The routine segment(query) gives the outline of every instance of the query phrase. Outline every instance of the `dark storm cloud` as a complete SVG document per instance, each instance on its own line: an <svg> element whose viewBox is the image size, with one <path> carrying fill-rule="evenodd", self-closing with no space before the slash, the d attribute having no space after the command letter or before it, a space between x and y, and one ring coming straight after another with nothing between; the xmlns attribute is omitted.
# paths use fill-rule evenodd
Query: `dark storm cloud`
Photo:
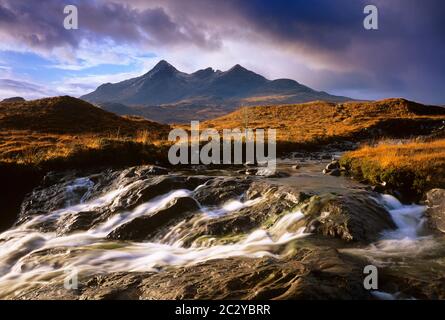
<svg viewBox="0 0 445 320"><path fill-rule="evenodd" d="M72 35L68 34L64 29L56 26L61 26L62 16L62 11L57 9L56 1L25 1L21 0L13 1L0 0L0 33L3 39L7 37L28 46L33 47L49 49L58 46L62 46L66 45L75 46L76 42Z"/></svg>
<svg viewBox="0 0 445 320"><path fill-rule="evenodd" d="M206 39L205 34L193 25L175 21L168 15L162 7L157 7L141 9L136 9L127 4L100 1L98 2L93 2L79 1L79 14L82 25L89 33L89 37L97 40L104 36L120 42L143 43L161 45L180 45L186 43L191 44L195 44L201 47L210 48L217 47L218 43L212 39Z"/></svg>
<svg viewBox="0 0 445 320"><path fill-rule="evenodd" d="M59 47L67 47L76 48L82 39L92 42L99 42L105 39L110 39L120 43L163 45L179 45L183 43L195 44L208 49L216 48L220 45L214 38L207 39L205 33L198 29L192 24L178 24L160 7L141 9L135 9L130 5L123 3L107 1L73 0L64 2L59 0L31 1L26 0L0 0L0 32L12 38L33 48L50 50ZM64 18L63 9L66 4L73 4L78 7L80 28L75 31L63 29L63 22Z"/></svg>
<svg viewBox="0 0 445 320"><path fill-rule="evenodd" d="M307 58L317 61L328 70L315 72L321 88L330 90L345 89L340 85L349 83L353 86L359 86L368 93L374 91L374 96L379 96L378 92L389 92L433 103L443 103L445 99L445 61L445 2L441 0L317 0L279 0L275 1L259 0L239 1L235 0L219 1L194 0L182 1L167 0L162 2L173 16L184 16L185 13L197 20L203 20L212 32L217 32L225 38L239 37L239 32L233 32L233 26L249 31L249 35L241 38L254 44L260 41L268 42L276 47L304 54ZM368 31L363 28L363 9L368 4L375 4L379 10L379 31ZM139 5L145 1L133 0ZM253 52L251 59L256 59Z"/></svg>
<svg viewBox="0 0 445 320"><path fill-rule="evenodd" d="M445 64L443 60L445 53L445 2L438 0L310 0L251 0L247 1L231 0L221 1L199 0L131 0L125 1L103 0L72 0L68 1L52 0L39 1L19 0L0 0L0 35L9 36L11 41L17 41L35 49L50 50L60 47L75 49L84 38L93 44L109 39L119 44L126 43L152 48L169 48L180 51L182 46L194 46L203 50L224 50L224 41L241 42L252 46L251 56L243 58L255 63L255 45L261 43L295 53L322 67L313 73L321 90L344 90L353 88L368 93L391 92L424 101L439 103L445 102ZM63 29L63 7L67 4L76 4L79 9L80 29L74 32ZM376 4L379 9L379 31L366 31L363 27L363 9L366 4ZM303 83L308 80L293 76Z"/></svg>
<svg viewBox="0 0 445 320"><path fill-rule="evenodd" d="M257 32L264 34L278 44L299 47L311 54L322 55L325 62L334 67L352 68L356 78L363 78L357 82L365 90L399 93L401 95L434 103L443 103L445 99L445 60L445 2L438 0L422 1L418 0L354 1L347 0L327 1L320 0L306 1L299 0L274 2L275 5L266 5L265 1L254 0L243 2L239 9ZM362 27L363 9L369 3L375 4L379 9L379 31L367 31ZM347 87L341 85L342 72L337 72L337 77L333 76L329 79L320 79L325 83L324 87L333 90Z"/></svg>
<svg viewBox="0 0 445 320"><path fill-rule="evenodd" d="M279 43L301 48L311 54L324 56L326 61L352 70L356 78L363 77L366 81L358 81L364 90L374 86L375 91L390 91L425 101L440 103L445 102L445 64L444 60L445 52L445 2L438 0L422 1L411 0L371 1L348 0L326 1L321 0L305 1L299 0L274 2L272 6L267 6L265 1L254 0L244 2L239 8L254 29ZM374 3L379 9L379 31L367 31L362 26L364 5ZM329 89L341 88L342 73L337 76L322 80Z"/></svg>
<svg viewBox="0 0 445 320"><path fill-rule="evenodd" d="M14 14L9 10L8 9L1 6L0 7L0 22L6 23L7 22L9 23L14 22L14 18L15 18Z"/></svg>

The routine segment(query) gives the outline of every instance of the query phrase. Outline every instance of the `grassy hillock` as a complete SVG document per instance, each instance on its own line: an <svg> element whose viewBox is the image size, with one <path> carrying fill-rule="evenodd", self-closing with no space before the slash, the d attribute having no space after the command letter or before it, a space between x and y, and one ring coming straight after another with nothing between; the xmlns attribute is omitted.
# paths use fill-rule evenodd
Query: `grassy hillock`
<svg viewBox="0 0 445 320"><path fill-rule="evenodd" d="M64 167L91 166L97 164L113 164L118 163L127 164L153 160L160 156L157 152L167 137L170 127L140 118L134 117L122 117L103 110L84 101L70 97L66 96L29 101L6 103L0 103L0 163L11 163L42 167L50 169Z"/></svg>
<svg viewBox="0 0 445 320"><path fill-rule="evenodd" d="M430 141L411 141L404 143L383 142L375 146L365 146L357 150L346 153L341 160L341 164L347 168L354 177L364 180L372 184L379 185L385 185L385 188L395 189L406 195L419 198L427 191L433 188L445 188L445 139L439 139Z"/></svg>
<svg viewBox="0 0 445 320"><path fill-rule="evenodd" d="M440 126L445 119L445 108L433 106L427 106L402 99L388 99L374 102L355 102L340 103L314 102L292 105L283 105L246 107L224 116L203 123L203 127L211 127L221 130L225 128L273 128L277 129L277 139L279 145L288 145L292 148L318 146L342 140L355 141L361 141L365 139L376 139L384 137L406 137L412 135L429 134L434 127Z"/></svg>

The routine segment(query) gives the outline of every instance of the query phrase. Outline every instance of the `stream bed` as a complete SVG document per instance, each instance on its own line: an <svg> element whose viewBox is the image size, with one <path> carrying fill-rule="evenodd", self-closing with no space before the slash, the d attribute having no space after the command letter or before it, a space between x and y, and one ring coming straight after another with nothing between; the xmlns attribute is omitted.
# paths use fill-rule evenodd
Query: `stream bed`
<svg viewBox="0 0 445 320"><path fill-rule="evenodd" d="M48 175L36 189L24 199L16 224L0 235L0 299L290 299L436 299L445 297L445 243L442 237L433 234L425 227L424 206L416 204L403 204L391 195L377 193L350 178L325 175L321 172L329 160L297 159L279 160L276 176L261 175L262 169L210 169L198 167L193 170L173 171L151 166L144 166L90 173L73 171ZM371 263L379 269L379 289L368 291L363 286L363 268ZM66 284L76 278L76 286L67 289Z"/></svg>

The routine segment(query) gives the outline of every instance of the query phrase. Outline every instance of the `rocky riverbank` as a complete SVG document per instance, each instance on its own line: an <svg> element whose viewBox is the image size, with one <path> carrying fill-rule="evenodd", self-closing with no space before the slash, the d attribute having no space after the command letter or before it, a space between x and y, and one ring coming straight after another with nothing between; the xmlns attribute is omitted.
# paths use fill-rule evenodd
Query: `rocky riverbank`
<svg viewBox="0 0 445 320"><path fill-rule="evenodd" d="M439 196L431 194L429 213L424 216L425 206L403 205L392 196L379 194L347 177L323 175L322 170L329 164L329 160L296 159L279 161L278 170L283 174L267 177L242 173L237 169L230 170L216 169L175 171L153 166L143 166L95 172L73 171L47 175L39 186L23 200L19 218L14 227L0 235L0 294L5 299L245 299L373 299L381 297L404 298L444 298L440 275L445 269L442 263L444 243L440 232L441 224ZM363 288L363 267L368 264L378 265L381 279L379 291L370 291ZM64 281L68 272L77 271L79 286L74 290L65 290ZM426 217L432 225L440 226L433 231L422 223ZM432 282L429 286L422 285L426 281Z"/></svg>

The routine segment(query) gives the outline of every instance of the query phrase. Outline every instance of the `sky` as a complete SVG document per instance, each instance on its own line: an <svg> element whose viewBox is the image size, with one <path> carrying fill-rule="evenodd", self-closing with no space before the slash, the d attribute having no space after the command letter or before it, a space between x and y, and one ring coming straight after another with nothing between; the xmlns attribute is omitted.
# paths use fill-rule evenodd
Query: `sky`
<svg viewBox="0 0 445 320"><path fill-rule="evenodd" d="M181 71L190 72L209 67L226 71L237 63L270 79L290 78L318 90L359 99L381 99L391 97L401 97L425 103L445 105L445 2L441 0L248 0L227 0L223 1L201 0L130 0L126 1L104 0L0 0L0 98L19 96L29 99L66 94L78 97L92 91L102 83L116 82L144 74L160 60L166 60ZM379 30L367 30L363 27L364 7L373 3L378 9ZM66 30L63 25L65 5L77 6L79 23L77 30Z"/></svg>

